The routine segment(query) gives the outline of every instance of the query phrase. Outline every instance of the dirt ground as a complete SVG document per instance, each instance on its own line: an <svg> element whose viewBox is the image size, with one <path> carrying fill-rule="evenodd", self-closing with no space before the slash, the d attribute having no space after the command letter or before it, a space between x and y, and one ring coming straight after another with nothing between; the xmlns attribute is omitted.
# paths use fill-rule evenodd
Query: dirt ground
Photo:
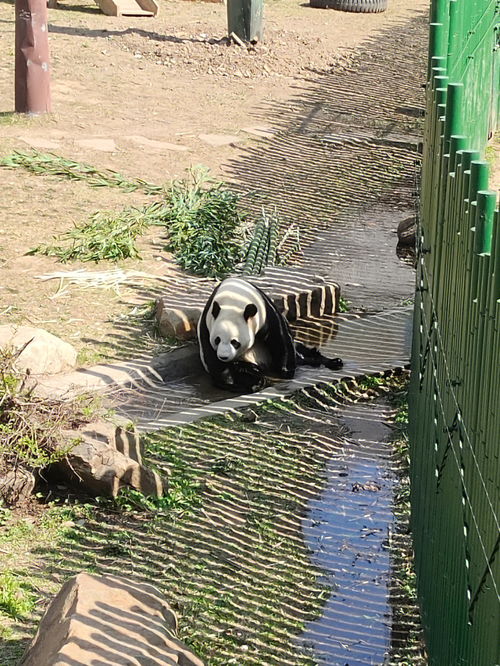
<svg viewBox="0 0 500 666"><path fill-rule="evenodd" d="M311 8L301 0L273 0L265 6L265 40L251 49L226 42L226 7L222 4L160 0L160 15L155 18L127 17L116 18L103 15L95 4L61 1L58 8L49 10L53 114L32 118L14 115L14 4L9 2L0 3L0 155L35 148L160 184L184 173L188 166L201 163L223 178L228 160L234 160L262 136L276 131L269 111L278 104L293 106L294 96L331 69L344 68L363 47L363 41L426 10L428 0L391 0L387 11L380 14L354 14ZM119 329L126 320L132 304L154 299L154 291L148 285L139 294L123 288L119 294L109 290L71 287L60 294L58 280L40 281L37 276L81 268L103 271L116 267L108 263L62 265L52 258L25 255L28 250L79 223L96 210L115 210L144 203L146 195L125 193L109 188L93 189L84 184L31 175L20 170L1 169L2 193L0 204L0 318L2 323L13 322L41 326L76 345L82 362L95 362L98 355L115 356ZM143 241L143 259L120 262L119 267L160 275L176 273L175 266L156 238Z"/></svg>

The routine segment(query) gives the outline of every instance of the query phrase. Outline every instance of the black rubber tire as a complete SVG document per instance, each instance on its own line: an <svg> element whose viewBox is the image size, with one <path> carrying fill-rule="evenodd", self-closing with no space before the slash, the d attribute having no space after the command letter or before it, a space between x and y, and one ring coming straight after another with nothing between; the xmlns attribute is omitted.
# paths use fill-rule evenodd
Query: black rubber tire
<svg viewBox="0 0 500 666"><path fill-rule="evenodd" d="M310 6L317 8L327 8L350 12L367 13L378 13L386 10L388 2L388 0L310 0Z"/></svg>

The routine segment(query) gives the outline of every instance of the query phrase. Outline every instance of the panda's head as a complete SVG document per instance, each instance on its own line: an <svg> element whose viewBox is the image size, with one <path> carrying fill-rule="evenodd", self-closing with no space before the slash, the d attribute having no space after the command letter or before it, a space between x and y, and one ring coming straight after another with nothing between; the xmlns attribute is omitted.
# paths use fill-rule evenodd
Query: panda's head
<svg viewBox="0 0 500 666"><path fill-rule="evenodd" d="M207 323L211 345L220 361L228 363L237 360L246 354L254 346L256 333L264 326L265 310L265 305L260 294L251 284L236 278L230 278L222 283L215 295L209 310L207 318Z"/></svg>

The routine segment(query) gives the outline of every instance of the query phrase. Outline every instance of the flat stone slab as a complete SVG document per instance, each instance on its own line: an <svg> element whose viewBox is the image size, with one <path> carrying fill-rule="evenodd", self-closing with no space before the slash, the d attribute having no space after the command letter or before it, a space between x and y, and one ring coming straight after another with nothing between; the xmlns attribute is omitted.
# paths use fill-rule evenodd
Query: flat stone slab
<svg viewBox="0 0 500 666"><path fill-rule="evenodd" d="M188 151L189 149L188 147L180 144L175 144L167 142L149 139L146 137L138 135L131 135L127 136L124 136L124 139L128 140L134 143L151 149L158 150L165 150L181 152Z"/></svg>
<svg viewBox="0 0 500 666"><path fill-rule="evenodd" d="M241 141L241 138L235 135L215 134L199 134L199 139L206 143L215 147L218 147L226 145L230 145L237 142Z"/></svg>
<svg viewBox="0 0 500 666"><path fill-rule="evenodd" d="M60 144L54 141L49 140L45 138L24 136L19 136L19 139L34 148L46 150L56 150L60 148Z"/></svg>
<svg viewBox="0 0 500 666"><path fill-rule="evenodd" d="M65 399L70 399L87 392L100 392L112 394L119 387L139 385L155 385L159 382L166 381L174 381L179 378L202 370L197 351L192 346L187 348L180 348L153 358L149 357L128 362L104 364L79 369L72 372L50 375L36 376L35 394L40 397L49 397Z"/></svg>
<svg viewBox="0 0 500 666"><path fill-rule="evenodd" d="M20 666L54 666L111 664L133 666L164 666L168 664L178 664L184 666L203 666L203 662L177 638L177 619L174 612L166 602L158 589L151 585L116 576L100 576L81 573L66 582L52 602L41 621L37 634L21 661Z"/></svg>
<svg viewBox="0 0 500 666"><path fill-rule="evenodd" d="M245 277L251 282L266 292L289 321L294 321L299 318L320 317L335 313L338 309L340 290L337 284L313 273L299 269L269 268L261 275ZM198 321L210 295L217 283L204 281L198 284L193 290L176 294L169 293L156 301L156 318L160 335L185 340L195 338Z"/></svg>
<svg viewBox="0 0 500 666"><path fill-rule="evenodd" d="M147 432L178 424L189 423L208 417L236 410L273 399L281 399L299 390L320 384L335 383L343 379L381 373L408 366L410 357L412 326L412 308L401 308L378 314L368 314L342 313L319 320L298 321L292 325L297 339L307 344L318 345L325 356L343 358L344 366L335 372L324 367L317 368L299 367L293 380L279 381L263 391L247 395L235 395L212 386L209 376L202 368L199 358L198 346L193 344L184 349L186 361L184 377L178 367L173 377L168 364L168 353L163 360L163 367L157 365L156 370L163 379L154 381L140 381L122 390L117 390L112 397L114 407L120 414L136 423L139 431Z"/></svg>
<svg viewBox="0 0 500 666"><path fill-rule="evenodd" d="M80 139L76 140L77 144L82 147L105 152L115 152L117 149L115 141L113 139L101 138L92 138L90 139Z"/></svg>

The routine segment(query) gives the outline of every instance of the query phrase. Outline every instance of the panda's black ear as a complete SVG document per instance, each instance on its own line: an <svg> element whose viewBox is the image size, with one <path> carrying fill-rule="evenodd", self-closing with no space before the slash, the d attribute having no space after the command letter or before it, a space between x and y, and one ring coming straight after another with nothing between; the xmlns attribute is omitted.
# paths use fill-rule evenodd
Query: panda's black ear
<svg viewBox="0 0 500 666"><path fill-rule="evenodd" d="M212 315L214 319L216 319L220 312L221 308L218 302L216 301L213 302L212 311Z"/></svg>
<svg viewBox="0 0 500 666"><path fill-rule="evenodd" d="M245 321L254 316L257 314L257 308L255 304L251 303L246 306L243 314Z"/></svg>

